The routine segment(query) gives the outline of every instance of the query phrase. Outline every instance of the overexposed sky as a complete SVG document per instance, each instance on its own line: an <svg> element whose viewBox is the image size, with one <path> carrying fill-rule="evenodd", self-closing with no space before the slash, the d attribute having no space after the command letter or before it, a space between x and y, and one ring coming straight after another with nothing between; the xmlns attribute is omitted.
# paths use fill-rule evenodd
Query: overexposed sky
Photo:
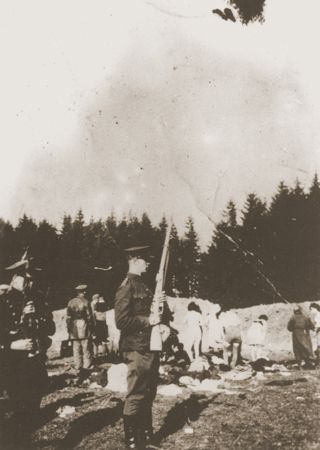
<svg viewBox="0 0 320 450"><path fill-rule="evenodd" d="M159 220L162 214L172 215L180 228L189 214L194 216L203 243L210 238L212 227L205 215L218 220L228 200L233 197L240 209L248 193L253 192L268 200L281 179L292 185L297 177L308 187L319 166L320 68L317 59L318 51L320 6L318 0L309 0L307 6L296 0L267 0L264 24L243 25L224 21L211 13L212 8L225 5L223 0L202 1L168 0L67 1L30 0L26 1L0 1L0 48L1 59L0 111L1 121L0 144L2 159L0 216L15 222L24 212L38 219L46 218L59 226L64 212L73 214L82 206L86 216L105 217L113 207L119 215L131 210L138 213L146 210L154 221Z"/></svg>

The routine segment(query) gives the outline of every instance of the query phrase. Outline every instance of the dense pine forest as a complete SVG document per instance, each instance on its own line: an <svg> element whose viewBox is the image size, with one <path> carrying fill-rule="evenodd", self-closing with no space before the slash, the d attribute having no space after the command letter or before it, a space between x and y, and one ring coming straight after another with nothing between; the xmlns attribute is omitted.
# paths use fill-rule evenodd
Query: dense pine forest
<svg viewBox="0 0 320 450"><path fill-rule="evenodd" d="M286 300L290 302L320 299L320 184L316 174L310 187L304 189L298 180L292 188L281 182L269 204L251 193L239 213L239 205L231 201L227 205L220 222L214 227L212 236L206 251L201 251L197 234L192 217L187 218L184 235L179 235L174 225L172 232L170 258L166 286L167 293L174 296L205 298L229 306L238 307ZM44 219L37 224L31 217L23 216L16 227L0 218L0 258L1 282L10 282L10 275L3 269L20 258L24 249L28 247L37 267L42 270L37 271L40 285L55 309L63 306L74 293L73 288L78 283L88 283L90 295L99 291L112 305L115 290L125 275L127 266L124 250L128 246L150 244L153 257L150 270L146 277L152 287L159 263L167 220L164 216L159 224L152 224L146 212L140 218L132 214L118 219L113 213L103 219L86 221L80 209L74 218L66 214L62 220L62 226L59 231Z"/></svg>

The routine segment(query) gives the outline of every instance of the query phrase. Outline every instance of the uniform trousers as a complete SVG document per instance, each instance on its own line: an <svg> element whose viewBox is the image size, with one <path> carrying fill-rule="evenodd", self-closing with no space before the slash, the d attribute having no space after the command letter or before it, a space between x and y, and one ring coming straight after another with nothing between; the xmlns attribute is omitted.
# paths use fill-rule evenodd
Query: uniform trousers
<svg viewBox="0 0 320 450"><path fill-rule="evenodd" d="M127 382L127 394L124 406L123 415L128 416L147 415L151 413L152 405L157 392L159 363L159 352L144 352L132 351L123 353L124 359L128 367Z"/></svg>
<svg viewBox="0 0 320 450"><path fill-rule="evenodd" d="M10 408L14 414L6 425L6 439L11 443L12 447L8 444L8 448L20 449L20 447L27 443L31 433L39 420L40 406L41 400L47 389L48 385L48 377L46 368L44 355L40 355L32 357L25 355L20 355L17 351L17 355L12 356L9 367L9 375L7 379L6 388L10 403ZM4 444L0 448L7 448Z"/></svg>
<svg viewBox="0 0 320 450"><path fill-rule="evenodd" d="M83 369L89 369L92 363L92 345L91 340L92 339L89 338L85 339L75 339L73 342L73 352L75 368L78 370Z"/></svg>

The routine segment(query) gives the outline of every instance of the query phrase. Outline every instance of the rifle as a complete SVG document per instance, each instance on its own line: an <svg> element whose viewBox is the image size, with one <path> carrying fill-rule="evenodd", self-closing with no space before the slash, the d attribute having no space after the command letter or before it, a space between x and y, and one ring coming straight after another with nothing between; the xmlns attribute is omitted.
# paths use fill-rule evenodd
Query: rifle
<svg viewBox="0 0 320 450"><path fill-rule="evenodd" d="M170 222L167 227L165 239L161 258L159 270L156 277L156 285L155 292L153 300L151 307L151 316L160 319L163 312L163 302L161 302L162 293L165 285L166 273L168 265L169 259L169 247L170 237L172 226L172 222ZM150 351L162 351L162 345L163 341L162 332L162 327L166 327L158 323L152 327L151 333L150 344Z"/></svg>
<svg viewBox="0 0 320 450"><path fill-rule="evenodd" d="M33 350L28 353L28 357L32 357L38 355L40 352L40 344L39 335L40 323L36 312L25 314L24 309L28 304L32 304L35 309L35 303L33 298L30 294L30 281L32 281L29 272L32 262L34 258L29 256L29 246L24 251L24 252L20 260L4 269L7 270L21 271L21 274L17 276L15 272L13 276L10 285L10 289L14 288L21 292L23 299L20 323L20 333L22 334L23 338L32 339L33 343ZM40 268L32 267L36 270L41 270ZM19 283L16 283L18 279ZM16 285L13 285L14 281Z"/></svg>

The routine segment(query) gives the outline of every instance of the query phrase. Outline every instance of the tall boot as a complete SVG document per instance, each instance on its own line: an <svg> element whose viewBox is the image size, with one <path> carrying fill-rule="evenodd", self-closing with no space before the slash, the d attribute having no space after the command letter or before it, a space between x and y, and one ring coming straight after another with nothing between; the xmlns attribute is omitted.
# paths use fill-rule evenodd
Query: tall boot
<svg viewBox="0 0 320 450"><path fill-rule="evenodd" d="M124 415L123 417L124 425L124 429L125 439L126 449L138 449L140 450L142 448L139 444L138 428L138 424L137 417L135 416L128 416Z"/></svg>
<svg viewBox="0 0 320 450"><path fill-rule="evenodd" d="M139 425L140 429L140 434L141 438L140 443L145 446L141 448L152 449L158 449L157 443L155 442L153 430L152 415L152 408L151 408L147 410L146 410L144 414L142 415L141 420Z"/></svg>

